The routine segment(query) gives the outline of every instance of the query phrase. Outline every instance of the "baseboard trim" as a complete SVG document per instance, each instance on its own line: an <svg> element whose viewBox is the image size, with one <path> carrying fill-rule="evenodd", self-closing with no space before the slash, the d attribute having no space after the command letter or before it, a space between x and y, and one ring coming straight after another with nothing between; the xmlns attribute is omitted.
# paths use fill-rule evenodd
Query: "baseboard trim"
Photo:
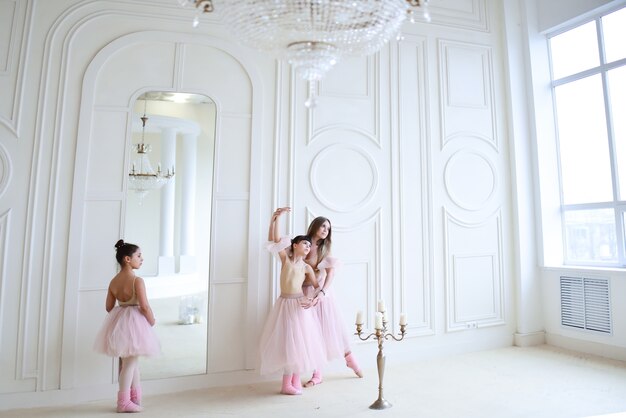
<svg viewBox="0 0 626 418"><path fill-rule="evenodd" d="M547 333L546 336L546 344L562 348L599 356L615 360L626 361L626 348L577 339L556 334Z"/></svg>
<svg viewBox="0 0 626 418"><path fill-rule="evenodd" d="M546 343L546 334L543 330L539 332L525 333L514 333L514 345L520 347L526 347L542 345Z"/></svg>

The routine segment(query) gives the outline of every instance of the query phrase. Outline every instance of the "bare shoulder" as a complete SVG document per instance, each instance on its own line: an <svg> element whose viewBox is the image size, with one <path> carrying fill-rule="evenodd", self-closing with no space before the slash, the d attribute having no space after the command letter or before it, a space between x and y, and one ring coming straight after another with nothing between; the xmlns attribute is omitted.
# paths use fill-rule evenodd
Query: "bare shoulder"
<svg viewBox="0 0 626 418"><path fill-rule="evenodd" d="M314 274L314 270L313 270L312 266L307 263L305 263L305 268L308 273Z"/></svg>
<svg viewBox="0 0 626 418"><path fill-rule="evenodd" d="M143 278L138 276L136 276L135 279L135 287L145 288L145 282Z"/></svg>

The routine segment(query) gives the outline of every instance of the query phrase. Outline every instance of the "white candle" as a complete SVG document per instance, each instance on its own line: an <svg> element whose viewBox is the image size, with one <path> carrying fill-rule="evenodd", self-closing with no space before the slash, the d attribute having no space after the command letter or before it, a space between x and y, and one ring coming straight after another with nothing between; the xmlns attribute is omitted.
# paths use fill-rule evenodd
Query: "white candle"
<svg viewBox="0 0 626 418"><path fill-rule="evenodd" d="M362 325L363 323L363 313L362 311L358 311L357 313L356 320L356 324L358 325Z"/></svg>
<svg viewBox="0 0 626 418"><path fill-rule="evenodd" d="M385 312L385 304L383 300L381 299L382 300L378 300L377 309L378 312Z"/></svg>
<svg viewBox="0 0 626 418"><path fill-rule="evenodd" d="M381 330L382 328L383 330L383 317L381 312L376 312L375 321L375 329Z"/></svg>
<svg viewBox="0 0 626 418"><path fill-rule="evenodd" d="M406 313L401 313L400 316L400 325L407 325L407 317Z"/></svg>

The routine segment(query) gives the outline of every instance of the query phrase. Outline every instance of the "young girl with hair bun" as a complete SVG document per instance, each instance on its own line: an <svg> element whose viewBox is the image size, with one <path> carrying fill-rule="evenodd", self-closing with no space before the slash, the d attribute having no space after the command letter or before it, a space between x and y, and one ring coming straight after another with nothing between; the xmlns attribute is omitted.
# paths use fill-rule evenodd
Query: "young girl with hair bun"
<svg viewBox="0 0 626 418"><path fill-rule="evenodd" d="M319 328L310 309L317 301L317 295L312 294L308 299L302 294L302 287L305 277L317 288L317 283L313 270L304 260L310 249L310 238L302 235L296 237L291 240L287 237L280 238L278 231L278 219L284 213L289 212L290 208L279 208L272 215L268 236L268 250L278 255L281 261L280 287L281 293L274 305L266 321L260 340L260 374L283 372L281 394L300 395L302 388L300 373L321 367L325 361L325 352Z"/></svg>
<svg viewBox="0 0 626 418"><path fill-rule="evenodd" d="M160 343L152 327L155 323L155 319L147 298L145 285L143 279L135 275L134 270L140 268L143 262L141 249L136 245L119 240L115 245L116 251L116 259L121 267L120 272L110 281L105 304L105 308L108 313L94 343L94 350L110 356L121 358L121 367L119 375L119 388L117 400L117 412L142 412L140 377L138 361L138 356L152 356L160 353Z"/></svg>

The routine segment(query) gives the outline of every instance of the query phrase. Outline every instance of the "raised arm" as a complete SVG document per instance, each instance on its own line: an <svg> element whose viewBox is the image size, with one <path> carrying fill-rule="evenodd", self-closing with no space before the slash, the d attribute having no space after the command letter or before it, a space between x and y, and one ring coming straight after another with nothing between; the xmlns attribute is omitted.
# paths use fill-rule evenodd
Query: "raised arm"
<svg viewBox="0 0 626 418"><path fill-rule="evenodd" d="M278 208L272 215L269 227L268 234L268 241L275 242L279 242L281 237L279 231L279 223L278 221L280 216L284 213L292 211L290 207L285 207L281 208Z"/></svg>

